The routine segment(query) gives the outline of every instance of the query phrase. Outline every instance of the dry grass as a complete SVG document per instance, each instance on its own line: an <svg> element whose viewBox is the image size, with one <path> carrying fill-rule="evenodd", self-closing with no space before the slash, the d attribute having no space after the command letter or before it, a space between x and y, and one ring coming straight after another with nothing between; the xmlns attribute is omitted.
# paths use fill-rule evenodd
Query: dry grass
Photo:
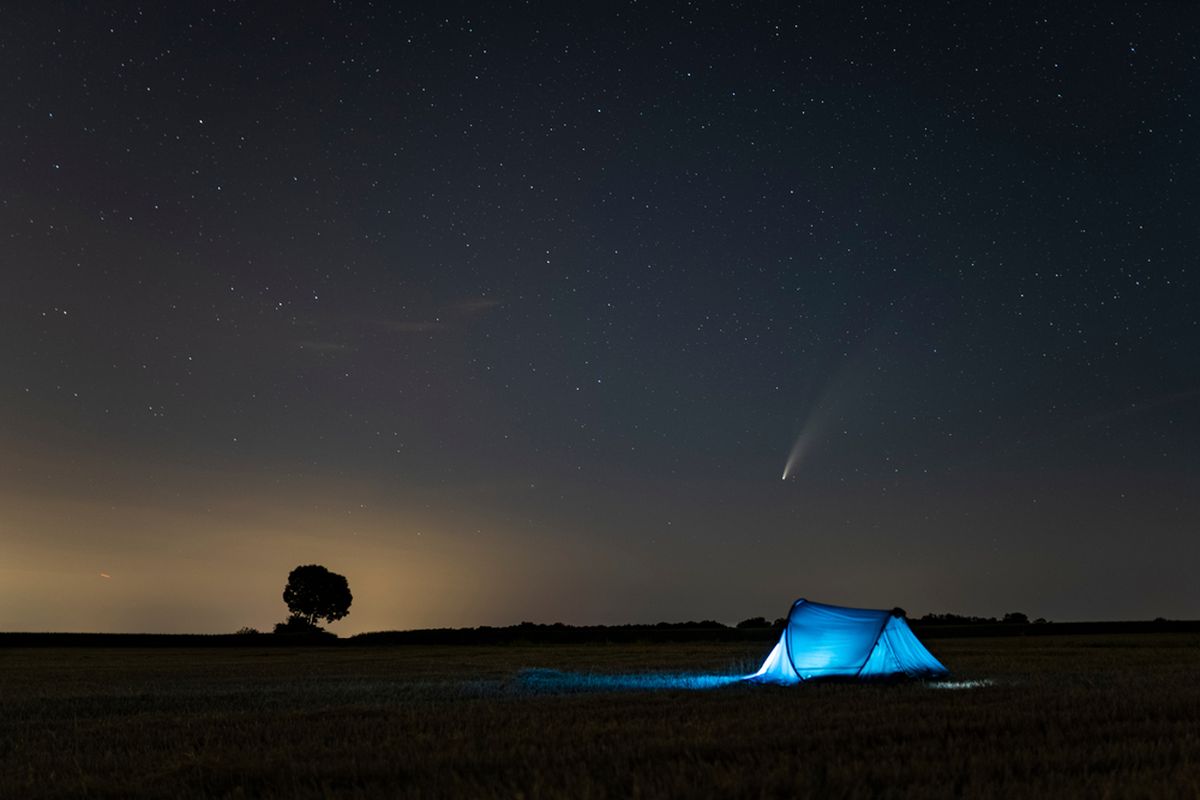
<svg viewBox="0 0 1200 800"><path fill-rule="evenodd" d="M142 650L0 649L0 797L637 797L1200 797L1200 636L1181 635L935 640L933 649L959 680L988 679L990 686L947 691L919 683L878 686L835 684L782 688L738 685L706 691L624 689L604 678L530 682L523 670L536 668L594 675L745 671L765 654L761 644L534 647L448 647Z"/></svg>

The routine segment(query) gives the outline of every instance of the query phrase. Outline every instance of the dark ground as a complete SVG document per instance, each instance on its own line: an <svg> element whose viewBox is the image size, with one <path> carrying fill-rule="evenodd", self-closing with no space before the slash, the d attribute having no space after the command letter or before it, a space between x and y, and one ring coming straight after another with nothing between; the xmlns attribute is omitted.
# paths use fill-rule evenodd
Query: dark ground
<svg viewBox="0 0 1200 800"><path fill-rule="evenodd" d="M1179 633L934 639L929 646L953 672L952 688L920 682L891 685L826 684L788 688L736 685L704 691L681 689L677 674L737 674L756 668L770 643L728 642L498 646L155 648L0 648L0 797L667 797L1200 797L1200 635ZM653 690L645 679L621 677L656 673Z"/></svg>

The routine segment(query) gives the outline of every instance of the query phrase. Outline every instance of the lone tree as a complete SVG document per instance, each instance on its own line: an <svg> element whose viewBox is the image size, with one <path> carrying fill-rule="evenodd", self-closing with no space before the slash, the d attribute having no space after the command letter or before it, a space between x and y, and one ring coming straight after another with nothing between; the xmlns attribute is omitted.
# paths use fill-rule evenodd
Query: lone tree
<svg viewBox="0 0 1200 800"><path fill-rule="evenodd" d="M349 612L352 598L347 579L342 575L331 572L321 565L304 565L297 567L290 572L283 594L283 598L294 618L302 619L315 629L318 618L331 622L344 618Z"/></svg>

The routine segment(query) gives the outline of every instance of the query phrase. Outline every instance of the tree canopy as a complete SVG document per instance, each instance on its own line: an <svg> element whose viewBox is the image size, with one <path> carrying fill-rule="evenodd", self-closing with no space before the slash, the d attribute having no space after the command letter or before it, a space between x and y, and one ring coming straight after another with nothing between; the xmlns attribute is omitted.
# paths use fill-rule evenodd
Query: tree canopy
<svg viewBox="0 0 1200 800"><path fill-rule="evenodd" d="M302 618L314 627L320 618L330 622L344 618L349 613L352 597L346 576L331 572L322 565L300 565L289 573L288 581L283 593L283 599L294 616Z"/></svg>

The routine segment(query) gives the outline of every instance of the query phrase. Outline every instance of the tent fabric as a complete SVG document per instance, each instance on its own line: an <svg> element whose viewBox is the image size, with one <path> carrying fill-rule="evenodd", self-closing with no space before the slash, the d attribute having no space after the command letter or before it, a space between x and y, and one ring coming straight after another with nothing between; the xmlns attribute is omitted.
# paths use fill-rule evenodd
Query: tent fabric
<svg viewBox="0 0 1200 800"><path fill-rule="evenodd" d="M838 678L879 679L899 676L932 677L948 675L948 671L917 639L903 618L890 611L848 608L816 603L801 599L793 605L780 639L752 680L775 683L792 684L819 678Z"/></svg>

